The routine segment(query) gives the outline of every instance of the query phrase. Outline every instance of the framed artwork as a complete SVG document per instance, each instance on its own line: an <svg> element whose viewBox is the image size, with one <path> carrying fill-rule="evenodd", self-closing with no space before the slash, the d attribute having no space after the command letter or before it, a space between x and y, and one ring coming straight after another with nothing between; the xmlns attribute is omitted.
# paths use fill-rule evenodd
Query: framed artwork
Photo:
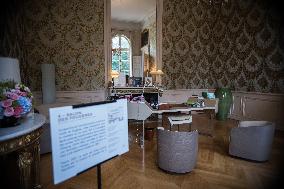
<svg viewBox="0 0 284 189"><path fill-rule="evenodd" d="M148 45L149 37L149 31L150 30L147 29L143 30L143 31L141 35L141 47L145 47L143 46Z"/></svg>
<svg viewBox="0 0 284 189"><path fill-rule="evenodd" d="M132 77L132 85L133 87L137 87L142 86L142 77Z"/></svg>
<svg viewBox="0 0 284 189"><path fill-rule="evenodd" d="M152 77L145 77L144 84L146 86L152 86L153 85L152 81Z"/></svg>

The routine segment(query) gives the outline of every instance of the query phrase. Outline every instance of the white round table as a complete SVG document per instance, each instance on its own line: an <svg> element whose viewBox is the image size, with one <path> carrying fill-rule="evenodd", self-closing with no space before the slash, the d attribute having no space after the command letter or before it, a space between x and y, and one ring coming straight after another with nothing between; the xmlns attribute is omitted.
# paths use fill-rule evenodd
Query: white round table
<svg viewBox="0 0 284 189"><path fill-rule="evenodd" d="M39 114L35 114L28 117L21 121L20 125L12 127L4 128L0 128L0 155L2 156L12 152L17 152L17 162L20 174L20 182L21 188L29 189L34 188L41 188L40 181L40 156L39 139L41 135L42 131L42 126L46 120L45 116Z"/></svg>

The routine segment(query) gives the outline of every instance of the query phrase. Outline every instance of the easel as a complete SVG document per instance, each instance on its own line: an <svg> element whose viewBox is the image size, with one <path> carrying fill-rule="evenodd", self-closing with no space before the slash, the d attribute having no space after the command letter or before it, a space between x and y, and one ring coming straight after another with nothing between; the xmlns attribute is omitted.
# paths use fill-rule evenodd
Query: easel
<svg viewBox="0 0 284 189"><path fill-rule="evenodd" d="M116 156L115 156L100 163L81 172L76 175L78 175L83 173L95 167L97 167L97 187L98 189L102 189L102 184L101 169L101 165L106 162L118 156L117 154ZM105 104L110 103L116 102L116 100L113 100L109 101L105 101L90 103L75 105L73 105L74 110L76 108L86 107L89 106Z"/></svg>
<svg viewBox="0 0 284 189"><path fill-rule="evenodd" d="M97 167L97 189L102 189L102 184L101 169L101 165L106 162L118 156L117 154L116 156L115 156L100 163L81 172L76 175L79 175L95 167Z"/></svg>
<svg viewBox="0 0 284 189"><path fill-rule="evenodd" d="M52 146L53 174L54 184L58 184L70 178L83 173L97 166L97 188L102 189L102 182L101 165L117 156L118 156L129 151L128 135L127 104L127 100L113 100L111 101L105 101L81 104L71 106L52 108L50 109ZM110 143L108 139L113 139L114 136L115 143ZM109 133L110 129L115 133L110 136ZM85 136L92 139L86 141ZM76 141L76 144L70 143L70 141ZM92 138L94 134L99 137ZM118 130L122 132L114 132ZM83 146L80 145L82 142Z"/></svg>

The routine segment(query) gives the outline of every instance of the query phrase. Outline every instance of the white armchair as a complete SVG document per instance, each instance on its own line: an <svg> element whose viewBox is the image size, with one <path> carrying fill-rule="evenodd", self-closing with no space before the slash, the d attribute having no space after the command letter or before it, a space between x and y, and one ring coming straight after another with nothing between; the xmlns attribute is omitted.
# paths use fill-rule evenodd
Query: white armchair
<svg viewBox="0 0 284 189"><path fill-rule="evenodd" d="M241 121L238 127L231 129L230 135L229 154L235 156L247 159L258 161L264 161L268 160L271 151L274 134L275 127L274 123L265 121Z"/></svg>

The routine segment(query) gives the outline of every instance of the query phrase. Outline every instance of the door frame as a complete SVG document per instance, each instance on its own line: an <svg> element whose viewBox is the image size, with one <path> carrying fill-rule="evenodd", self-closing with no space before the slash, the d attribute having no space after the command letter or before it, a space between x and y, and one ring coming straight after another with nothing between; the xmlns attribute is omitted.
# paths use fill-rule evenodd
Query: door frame
<svg viewBox="0 0 284 189"><path fill-rule="evenodd" d="M105 87L107 87L109 82L110 80L111 82L111 0L104 0L104 46L105 66ZM156 25L157 29L156 36L156 43L157 50L156 48L157 64L157 69L158 69L162 70L163 66L162 59L162 26L163 6L163 0L156 0Z"/></svg>

